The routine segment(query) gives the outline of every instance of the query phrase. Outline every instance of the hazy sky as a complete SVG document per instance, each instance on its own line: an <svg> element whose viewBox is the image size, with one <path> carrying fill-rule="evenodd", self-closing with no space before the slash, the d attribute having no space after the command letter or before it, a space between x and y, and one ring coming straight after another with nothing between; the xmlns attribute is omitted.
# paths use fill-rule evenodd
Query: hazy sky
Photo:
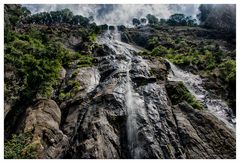
<svg viewBox="0 0 240 163"><path fill-rule="evenodd" d="M65 8L69 8L75 15L82 15L86 17L93 16L94 20L97 24L108 24L117 25L124 24L122 25L132 24L132 18L136 17L137 18L145 17L148 14L152 14L160 18L167 18L171 15L175 13L182 13L188 16L196 17L198 10L199 4L190 5L192 4L184 4L180 5L180 4L175 5L171 4L172 5L166 4L140 4L136 5L124 4L72 4L46 4L48 5L42 4L31 4L29 5L22 5L29 9L33 13L41 12L46 11L51 11L60 10Z"/></svg>

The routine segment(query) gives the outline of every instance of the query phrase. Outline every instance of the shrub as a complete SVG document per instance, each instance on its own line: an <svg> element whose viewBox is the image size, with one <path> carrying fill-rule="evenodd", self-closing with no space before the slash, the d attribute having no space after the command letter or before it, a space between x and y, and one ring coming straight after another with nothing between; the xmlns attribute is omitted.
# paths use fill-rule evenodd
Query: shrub
<svg viewBox="0 0 240 163"><path fill-rule="evenodd" d="M226 61L225 61L218 66L221 72L221 78L225 81L229 83L234 83L236 80L236 61L234 60L228 60Z"/></svg>
<svg viewBox="0 0 240 163"><path fill-rule="evenodd" d="M26 132L28 133L22 133L18 135L13 135L12 138L4 143L4 158L7 159L29 159L36 158L37 154L37 149L38 149L40 144L36 141L31 143L32 137L32 133L30 132Z"/></svg>
<svg viewBox="0 0 240 163"><path fill-rule="evenodd" d="M67 99L70 98L70 93L69 92L65 93L64 91L61 91L59 95L59 100L62 101Z"/></svg>
<svg viewBox="0 0 240 163"><path fill-rule="evenodd" d="M203 109L203 105L198 101L196 99L188 90L183 83L184 82L171 82L167 84L166 88L169 96L173 105L175 105L184 101L188 102L192 107L196 109L201 110Z"/></svg>
<svg viewBox="0 0 240 163"><path fill-rule="evenodd" d="M168 54L168 49L165 47L160 45L158 46L151 51L153 52L149 53L153 56L160 56Z"/></svg>

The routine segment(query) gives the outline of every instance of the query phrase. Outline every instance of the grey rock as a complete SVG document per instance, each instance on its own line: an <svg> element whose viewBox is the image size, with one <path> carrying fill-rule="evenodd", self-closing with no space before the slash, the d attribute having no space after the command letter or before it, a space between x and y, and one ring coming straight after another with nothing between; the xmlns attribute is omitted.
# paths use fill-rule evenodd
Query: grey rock
<svg viewBox="0 0 240 163"><path fill-rule="evenodd" d="M59 128L60 123L61 119L61 112L59 108L55 102L51 100L47 100L41 99L43 100L38 100L34 105L29 107L26 111L25 118L20 126L20 130L22 130L22 132L31 132L33 137L31 143L36 143L37 141L39 145L38 152L38 158L59 158L64 150L68 145L68 139L67 137Z"/></svg>
<svg viewBox="0 0 240 163"><path fill-rule="evenodd" d="M236 144L234 133L227 128L224 123L219 120L211 114L205 111L201 111L194 109L189 105L187 103L183 102L174 107L173 111L175 116L178 128L178 132L180 136L182 144L185 150L187 158L212 158L210 159L217 158L236 158L235 148Z"/></svg>

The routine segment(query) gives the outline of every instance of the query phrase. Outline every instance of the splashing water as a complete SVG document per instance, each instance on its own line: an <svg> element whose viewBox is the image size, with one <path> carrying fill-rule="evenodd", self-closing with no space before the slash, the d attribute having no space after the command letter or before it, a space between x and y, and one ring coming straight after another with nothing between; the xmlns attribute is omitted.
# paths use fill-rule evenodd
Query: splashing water
<svg viewBox="0 0 240 163"><path fill-rule="evenodd" d="M179 68L172 63L170 61L166 60L170 65L172 70L169 74L168 76L168 80L173 81L182 81L190 92L195 96L197 100L201 101L208 109L209 111L219 119L225 123L227 127L231 129L233 131L235 131L235 118L233 115L232 111L224 101L220 99L215 97L209 92L203 88L203 82L199 75L195 75L189 72L184 71Z"/></svg>

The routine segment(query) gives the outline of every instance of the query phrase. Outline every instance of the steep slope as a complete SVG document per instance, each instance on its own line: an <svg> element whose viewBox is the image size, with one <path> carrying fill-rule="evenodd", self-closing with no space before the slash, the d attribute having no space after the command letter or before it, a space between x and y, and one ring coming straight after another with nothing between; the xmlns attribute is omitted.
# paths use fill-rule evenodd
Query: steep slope
<svg viewBox="0 0 240 163"><path fill-rule="evenodd" d="M86 69L89 74L99 72L100 78L95 78L95 82L91 84L87 83L83 84L84 88L79 95L75 95L72 100L61 106L61 110L65 112L62 118L61 127L62 131L59 131L58 126L54 125L57 130L56 131L44 125L44 118L50 124L59 123L59 119L57 120L51 112L47 114L33 109L26 109L28 110L23 121L24 131L28 130L29 126L34 126L33 135L44 135L38 138L42 142L50 142L42 145L46 154L37 156L41 158L235 158L235 142L234 133L229 130L222 122L205 110L197 110L188 105L186 102L180 103L175 106L172 105L165 87L166 77L165 75L161 81L155 75L150 73L149 60L142 59L142 57L136 55L138 50L129 45L116 40L109 35L105 35L100 39L99 43L103 45L101 53L97 52L95 57L98 61L98 65L96 70ZM42 105L41 109L50 111L48 106L44 104L45 102L40 100L34 108L39 108L38 105ZM48 131L41 127L39 132L38 125L51 129L50 136ZM51 123L48 114L52 116L55 122ZM91 81L91 77L87 78L78 81ZM162 65L163 70L168 71L163 62ZM63 131L64 135L57 135ZM37 139L33 136L33 142ZM57 142L61 142L60 147Z"/></svg>
<svg viewBox="0 0 240 163"><path fill-rule="evenodd" d="M188 83L187 79L181 78L181 81L172 79L177 77L177 71L189 76L194 75L182 70L163 58L167 56L152 55L155 44L151 47L145 47L150 41L139 39L147 35L151 36L152 30L168 35L169 31L164 31L147 26L136 29L124 29L120 27L114 27L109 30L103 30L95 25L88 24L86 28L82 26L65 24L61 26L55 25L39 25L24 24L17 26L17 30L8 29L13 36L5 41L5 114L5 158L96 158L100 159L125 158L159 158L164 159L187 158L223 158L232 159L236 157L236 138L234 124L225 116L221 117L207 108L201 100L197 98ZM196 32L184 30L185 34L202 32L215 33L211 31L191 28ZM193 42L199 40L203 36L195 36ZM185 70L193 65L181 66ZM223 41L222 47L225 48L228 43ZM143 52L144 47L152 52ZM138 36L134 39L130 31ZM200 66L195 69L197 75ZM168 27L171 31L178 29ZM203 86L208 92L212 90ZM162 50L155 54L163 54ZM37 31L43 31L44 36ZM213 37L213 41L220 41ZM169 43L161 45L167 47ZM204 99L210 99L207 95ZM19 79L18 75L24 76ZM131 45L136 44L141 47ZM200 80L203 76L198 76ZM230 128L227 124L231 124Z"/></svg>

